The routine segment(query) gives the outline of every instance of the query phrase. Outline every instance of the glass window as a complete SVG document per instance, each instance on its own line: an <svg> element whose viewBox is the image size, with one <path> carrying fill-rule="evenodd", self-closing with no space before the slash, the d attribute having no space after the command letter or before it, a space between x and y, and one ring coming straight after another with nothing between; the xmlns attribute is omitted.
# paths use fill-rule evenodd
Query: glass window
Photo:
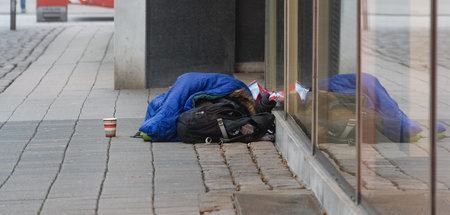
<svg viewBox="0 0 450 215"><path fill-rule="evenodd" d="M270 91L284 91L284 0L266 0L266 24L265 59L265 88Z"/></svg>
<svg viewBox="0 0 450 215"><path fill-rule="evenodd" d="M430 210L430 162L429 151L430 141L428 133L429 129L429 114L431 110L429 106L430 45L430 0L410 1L398 1L379 0L366 2L362 18L364 25L362 31L362 50L361 54L362 82L361 86L363 103L362 132L363 142L361 146L361 195L381 214L428 214Z"/></svg>
<svg viewBox="0 0 450 215"><path fill-rule="evenodd" d="M291 49L293 49L291 53L296 55L290 57L293 59L288 72L289 106L288 111L293 117L308 137L311 137L312 119L312 94L311 90L312 84L313 62L313 1L298 1L298 4L296 8L291 8L293 16L290 17L293 22L291 26L295 25L295 31L293 31L288 44Z"/></svg>
<svg viewBox="0 0 450 215"><path fill-rule="evenodd" d="M450 85L447 84L450 83L450 36L449 38L450 30L450 17L445 16L450 13L450 1L438 1L438 35L437 42L438 46L437 71L437 119L438 123L437 128L438 138L436 152L437 150L437 189L436 191L437 195L436 199L437 203L436 208L438 214L448 214L450 210L450 138L446 135L449 133L445 130L450 127Z"/></svg>
<svg viewBox="0 0 450 215"><path fill-rule="evenodd" d="M340 1L319 1L318 33L317 37L318 41L318 87L318 141L319 149L329 157L331 162L336 166L347 183L355 190L357 179L357 157L355 141L356 133L356 59L357 53L356 44L357 40L356 27L356 0L342 0Z"/></svg>
<svg viewBox="0 0 450 215"><path fill-rule="evenodd" d="M356 188L356 177L357 165L355 139L356 105L355 101L356 55L356 0L343 0L341 1L318 1L318 7L317 34L315 38L317 43L318 97L318 127L317 131L319 148L342 175L338 183L344 184L344 187L354 187L346 193L353 196ZM314 54L313 1L305 0L288 1L287 29L287 82L289 91L287 109L289 114L294 118L305 134L311 138L313 122L313 58Z"/></svg>
<svg viewBox="0 0 450 215"><path fill-rule="evenodd" d="M438 97L437 110L430 108L430 0L403 0L399 1L379 0L374 1L362 0L362 14L357 13L357 0L316 1L306 0L286 0L286 16L283 11L283 1L266 0L268 15L266 45L266 87L271 90L281 90L288 88L286 108L287 112L313 141L317 140L320 154L324 154L336 168L328 171L338 171L345 186L360 191L363 201L379 214L428 214L430 210L430 140L429 136L430 124L430 113L436 110L438 119L437 130L438 134L437 153L437 214L446 214L450 208L450 179L449 175L450 141L446 134L446 130L450 125L450 90L448 86L450 65L450 48L448 38L450 4L440 0L440 9L438 39ZM356 143L357 87L360 87L362 104L361 108L362 142L359 146L359 163ZM357 17L361 15L361 74L357 72L358 58ZM314 25L313 2L317 2L318 15ZM313 88L313 74L317 74L318 84ZM283 67L286 72L286 87L283 83ZM319 99L313 101L314 88ZM317 121L313 125L313 115L317 115ZM317 102L317 109L313 110L313 102ZM358 77L361 77L361 85L357 86ZM286 27L281 19L286 17ZM318 130L312 137L315 126ZM314 69L314 56L317 64ZM284 32L284 36L280 35L280 31Z"/></svg>

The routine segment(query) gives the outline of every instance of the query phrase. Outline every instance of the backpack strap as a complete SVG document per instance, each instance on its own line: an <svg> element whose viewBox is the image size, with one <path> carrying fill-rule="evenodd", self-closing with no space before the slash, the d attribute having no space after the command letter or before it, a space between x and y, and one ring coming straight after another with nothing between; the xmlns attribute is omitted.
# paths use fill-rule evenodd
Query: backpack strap
<svg viewBox="0 0 450 215"><path fill-rule="evenodd" d="M356 124L356 120L354 119L349 119L346 126L344 130L341 134L339 138L347 138L347 137L354 128Z"/></svg>
<svg viewBox="0 0 450 215"><path fill-rule="evenodd" d="M222 118L219 118L217 119L218 125L222 134L223 138L228 139L228 135L225 128Z"/></svg>

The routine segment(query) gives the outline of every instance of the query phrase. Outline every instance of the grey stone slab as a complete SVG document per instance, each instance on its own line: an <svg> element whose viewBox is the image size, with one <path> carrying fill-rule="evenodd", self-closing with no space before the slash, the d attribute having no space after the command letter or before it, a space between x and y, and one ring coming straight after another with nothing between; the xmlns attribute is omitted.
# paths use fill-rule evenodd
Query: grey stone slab
<svg viewBox="0 0 450 215"><path fill-rule="evenodd" d="M128 208L110 209L107 208L103 209L99 209L98 214L113 215L133 214L140 215L152 215L153 213L151 208L147 208Z"/></svg>
<svg viewBox="0 0 450 215"><path fill-rule="evenodd" d="M151 191L152 186L151 185L152 181L151 177L145 178L143 178L139 176L131 176L126 179L118 178L116 178L112 176L110 176L110 177L106 179L104 186L109 189L113 190L118 189L125 188L137 190L140 189L147 192L147 191Z"/></svg>
<svg viewBox="0 0 450 215"><path fill-rule="evenodd" d="M187 207L179 207L161 208L155 208L155 210L156 214L160 214L175 215L195 215L199 215L200 213L198 206L191 206Z"/></svg>
<svg viewBox="0 0 450 215"><path fill-rule="evenodd" d="M271 142L267 141L257 141L259 142L254 142L250 143L250 148L252 151L257 150L274 150L276 151L275 145Z"/></svg>
<svg viewBox="0 0 450 215"><path fill-rule="evenodd" d="M226 192L228 191L232 191L236 190L236 189L235 185L231 182L225 182L219 183L215 181L213 182L205 182L206 187L210 190L208 191L222 191Z"/></svg>
<svg viewBox="0 0 450 215"><path fill-rule="evenodd" d="M177 193L175 194L188 193L196 193L205 192L205 188L204 188L203 184L199 185L189 185L189 187L185 187L188 185L184 184L165 184L161 185L159 184L155 184L155 195L158 194L172 194Z"/></svg>
<svg viewBox="0 0 450 215"><path fill-rule="evenodd" d="M160 208L181 207L186 207L198 205L198 194L196 193L184 193L180 194L156 194L155 197L155 201L154 203L156 208Z"/></svg>
<svg viewBox="0 0 450 215"><path fill-rule="evenodd" d="M0 194L0 201L16 201L31 200L35 200L44 199L46 194L46 189L42 189L38 190L37 189L35 190L18 190L7 192L1 191Z"/></svg>
<svg viewBox="0 0 450 215"><path fill-rule="evenodd" d="M14 73L10 70L8 70L9 73L4 74L0 76L1 77L5 75L13 81L15 79L22 73L30 62L36 60L37 58L44 50L43 48L47 47L51 41L62 29L61 27L47 27L49 26L35 29L27 28L29 29L23 29L13 34L10 32L3 32L2 35L4 35L3 39L10 37L17 38L21 38L15 42L12 38L8 39L9 42L5 43L0 42L1 46L3 47L2 50L8 50L11 55L5 54L1 54L0 61L7 59L8 66L11 68L14 65L18 66L13 70L17 74L11 74ZM38 29L46 33L36 32ZM20 53L14 53L14 51L18 51ZM37 39L31 39L32 37Z"/></svg>
<svg viewBox="0 0 450 215"><path fill-rule="evenodd" d="M42 200L20 200L16 201L0 201L0 213L5 214L35 214L37 213L42 202Z"/></svg>
<svg viewBox="0 0 450 215"><path fill-rule="evenodd" d="M234 215L236 214L235 209L224 209L226 210L212 211L208 214L210 215Z"/></svg>
<svg viewBox="0 0 450 215"><path fill-rule="evenodd" d="M288 186L294 188L300 188L301 186L296 180L292 179L267 179L267 183L271 186L276 187L281 187Z"/></svg>
<svg viewBox="0 0 450 215"><path fill-rule="evenodd" d="M271 188L267 185L263 184L242 184L244 185L239 185L238 188L239 191L261 191L268 190Z"/></svg>
<svg viewBox="0 0 450 215"><path fill-rule="evenodd" d="M14 177L13 177L8 180L15 180L16 177L30 177L30 180L28 181L31 181L31 177L38 177L42 176L48 178L53 178L56 173L58 172L58 168L56 167L52 167L50 168L40 168L36 169L28 168L29 169L17 168L14 172Z"/></svg>
<svg viewBox="0 0 450 215"><path fill-rule="evenodd" d="M262 173L264 180L268 181L272 180L276 181L276 180L293 181L295 182L296 181L292 175L290 174L281 173L279 174L264 174L264 172Z"/></svg>
<svg viewBox="0 0 450 215"><path fill-rule="evenodd" d="M154 155L154 163L157 167L161 166L162 168L170 166L176 167L176 165L179 165L184 167L197 168L199 167L198 163L194 158L184 159L175 158L173 159L162 159L158 156ZM172 164L174 165L169 165Z"/></svg>
<svg viewBox="0 0 450 215"><path fill-rule="evenodd" d="M151 199L151 192L143 193L144 192L139 192L136 190L131 190L127 189L127 190L122 191L116 190L118 191L112 192L102 193L101 199L102 198L148 198L150 197Z"/></svg>
<svg viewBox="0 0 450 215"><path fill-rule="evenodd" d="M110 163L109 166L109 174L113 174L120 175L120 174L127 175L136 175L134 174L141 175L151 175L153 170L152 171L151 163L146 164L138 163Z"/></svg>
<svg viewBox="0 0 450 215"><path fill-rule="evenodd" d="M261 178L255 176L255 177L236 178L235 179L235 183L240 186L245 185L265 185L265 184L261 179Z"/></svg>
<svg viewBox="0 0 450 215"><path fill-rule="evenodd" d="M229 176L230 174L229 169L227 168L222 168L214 169L210 168L210 169L203 170L203 175L204 173L205 178L213 178Z"/></svg>
<svg viewBox="0 0 450 215"><path fill-rule="evenodd" d="M79 198L49 198L51 199L47 199L42 210L41 214L56 214L54 213L75 214L78 210L78 214L95 214L96 200L97 199Z"/></svg>
<svg viewBox="0 0 450 215"><path fill-rule="evenodd" d="M232 210L234 213L234 204L232 198L232 193L226 193L211 192L203 194L199 194L199 202L200 212L204 213L205 212L211 212L215 211L216 212L224 210Z"/></svg>
<svg viewBox="0 0 450 215"><path fill-rule="evenodd" d="M22 162L19 164L21 165L16 167L15 172L19 175L42 175L55 173L59 167L60 164L57 162L47 163L49 162L43 163L45 162L34 162L32 163Z"/></svg>
<svg viewBox="0 0 450 215"><path fill-rule="evenodd" d="M35 144L34 140L33 142L32 140L25 150L25 152L43 153L44 152L55 152L64 151L66 145L64 142L55 144L52 143L48 144L47 143L43 144Z"/></svg>
<svg viewBox="0 0 450 215"><path fill-rule="evenodd" d="M65 208L61 209L61 208L56 207L54 208L49 208L44 210L39 214L58 214L62 213L63 210L63 214L68 215L81 215L79 214L87 215L91 215L95 214L95 210L91 209L83 209L69 208L71 209Z"/></svg>
<svg viewBox="0 0 450 215"><path fill-rule="evenodd" d="M197 177L192 179L188 179L189 175L188 177L186 177L182 175L175 176L163 177L160 178L156 172L155 179L155 189L159 189L158 186L165 187L170 186L168 187L173 186L173 188L182 189L187 189L185 190L191 189L195 187L199 187L202 188L203 184L200 174L199 177Z"/></svg>
<svg viewBox="0 0 450 215"><path fill-rule="evenodd" d="M137 208L147 208L151 209L152 207L152 201L151 197L123 197L119 197L117 198L102 198L100 201L99 205L99 209L105 208L110 209L118 209Z"/></svg>
<svg viewBox="0 0 450 215"><path fill-rule="evenodd" d="M51 163L52 162L59 162L62 158L62 152L64 151L58 151L51 153L48 152L44 153L36 153L28 151L24 153L23 154L21 159L24 163L28 162L32 163L39 162L43 162L43 163L47 162Z"/></svg>
<svg viewBox="0 0 450 215"><path fill-rule="evenodd" d="M279 192L253 192L247 193L243 192L234 194L234 199L236 206L238 214L308 214L322 214L322 210L320 205L315 198L313 193L311 192L302 191L297 193L292 192L282 193L284 192L277 193Z"/></svg>

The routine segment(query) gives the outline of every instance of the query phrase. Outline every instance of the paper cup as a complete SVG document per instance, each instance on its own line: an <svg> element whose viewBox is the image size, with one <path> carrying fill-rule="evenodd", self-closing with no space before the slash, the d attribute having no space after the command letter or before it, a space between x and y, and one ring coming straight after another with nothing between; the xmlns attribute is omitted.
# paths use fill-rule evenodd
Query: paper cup
<svg viewBox="0 0 450 215"><path fill-rule="evenodd" d="M116 132L117 118L103 118L104 126L106 137L114 137L116 136Z"/></svg>

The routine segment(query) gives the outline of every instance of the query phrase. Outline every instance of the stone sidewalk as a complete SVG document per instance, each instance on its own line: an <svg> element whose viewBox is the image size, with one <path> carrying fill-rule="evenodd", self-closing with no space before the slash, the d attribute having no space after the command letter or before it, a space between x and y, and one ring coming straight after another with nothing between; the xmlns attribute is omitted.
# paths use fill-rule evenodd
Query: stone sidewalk
<svg viewBox="0 0 450 215"><path fill-rule="evenodd" d="M41 56L0 95L0 214L234 214L238 212L232 197L238 193L266 191L281 193L286 190L315 198L293 174L271 142L216 144L151 143L129 137L135 133L142 122L149 100L168 89L134 90L113 90L113 23L103 25L87 26L67 26L50 44ZM103 117L118 117L117 138L105 138L102 121ZM319 214L321 210L316 210L314 214Z"/></svg>
<svg viewBox="0 0 450 215"><path fill-rule="evenodd" d="M43 26L38 28L30 26L26 26L18 31L11 31L5 28L0 28L0 33L3 37L0 37L0 92L3 92L26 68L41 55L49 44L64 28L60 26Z"/></svg>

